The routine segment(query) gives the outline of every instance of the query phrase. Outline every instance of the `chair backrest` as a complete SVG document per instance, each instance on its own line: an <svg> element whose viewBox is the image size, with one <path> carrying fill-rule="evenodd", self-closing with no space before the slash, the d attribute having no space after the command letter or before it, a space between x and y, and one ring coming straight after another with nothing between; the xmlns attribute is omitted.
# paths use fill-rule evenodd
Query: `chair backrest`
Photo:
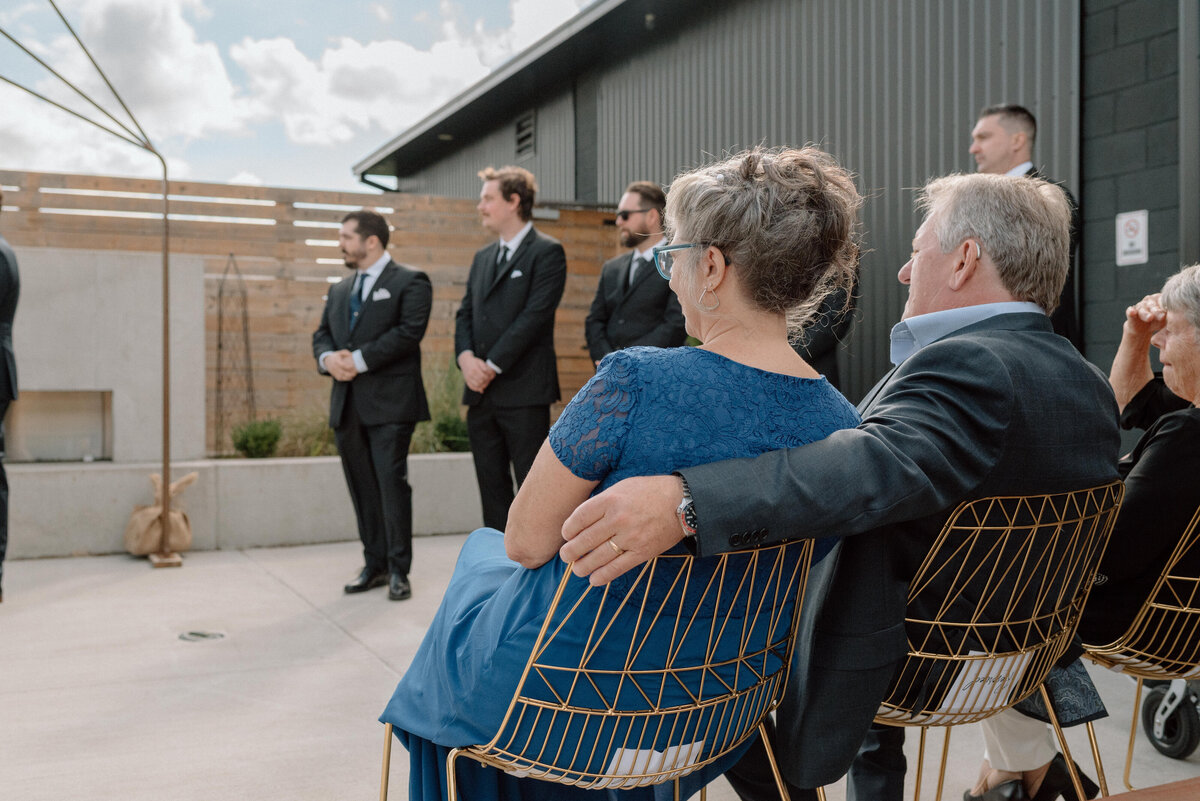
<svg viewBox="0 0 1200 801"><path fill-rule="evenodd" d="M1118 640L1103 646L1086 645L1088 658L1105 666L1119 669L1136 677L1155 679L1192 678L1200 675L1200 508L1198 508L1174 549L1152 591L1128 629Z"/></svg>
<svg viewBox="0 0 1200 801"><path fill-rule="evenodd" d="M679 778L718 758L747 739L783 694L812 551L812 541L807 540L701 559L673 552L658 557L606 587L594 587L566 572L501 728L489 744L469 749L475 759L516 774L592 788L642 786Z"/></svg>
<svg viewBox="0 0 1200 801"><path fill-rule="evenodd" d="M954 725L980 720L1027 697L1036 690L1072 639L1123 495L1123 484L1118 481L1097 488L1057 494L985 498L962 503L950 516L910 585L906 622L910 652L875 720L894 725Z"/></svg>

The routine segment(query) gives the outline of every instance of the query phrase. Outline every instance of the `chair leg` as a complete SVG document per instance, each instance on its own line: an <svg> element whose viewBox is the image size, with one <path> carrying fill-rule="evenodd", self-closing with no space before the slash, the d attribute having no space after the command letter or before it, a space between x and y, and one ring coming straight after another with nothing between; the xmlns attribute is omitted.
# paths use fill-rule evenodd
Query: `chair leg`
<svg viewBox="0 0 1200 801"><path fill-rule="evenodd" d="M1048 691L1044 683L1040 687L1041 694L1049 717L1058 739L1077 798L1082 799L1086 797L1071 753L1063 731L1057 717Z"/></svg>
<svg viewBox="0 0 1200 801"><path fill-rule="evenodd" d="M1092 722L1088 721L1085 725L1098 777L1097 781L1099 785L1101 797L1108 797L1109 793L1107 786L1105 774L1098 747L1098 743Z"/></svg>
<svg viewBox="0 0 1200 801"><path fill-rule="evenodd" d="M455 747L449 753L447 757L447 797L448 801L456 801L457 797L457 792L455 762L461 750Z"/></svg>
<svg viewBox="0 0 1200 801"><path fill-rule="evenodd" d="M951 726L945 726L945 735L941 758L936 795L935 797L936 801L941 801L944 783L946 765L948 756L950 742L951 730Z"/></svg>
<svg viewBox="0 0 1200 801"><path fill-rule="evenodd" d="M1125 787L1130 791L1134 790L1130 780L1132 758L1134 749L1143 685L1143 678L1137 678L1132 717L1123 780Z"/></svg>
<svg viewBox="0 0 1200 801"><path fill-rule="evenodd" d="M816 788L816 793L819 801L827 801L825 792L823 787Z"/></svg>
<svg viewBox="0 0 1200 801"><path fill-rule="evenodd" d="M790 796L776 762L772 746L770 741L765 723L760 722L758 728L765 752L782 801L790 801ZM818 798L824 801L824 793L822 788L817 788L817 792Z"/></svg>
<svg viewBox="0 0 1200 801"><path fill-rule="evenodd" d="M914 801L919 801L922 780L927 727L921 725L920 729L917 768L915 777L914 792L913 797Z"/></svg>
<svg viewBox="0 0 1200 801"><path fill-rule="evenodd" d="M383 758L380 795L380 801L387 801L390 770L390 761L393 732L393 725L388 722L385 726L385 740L383 752Z"/></svg>

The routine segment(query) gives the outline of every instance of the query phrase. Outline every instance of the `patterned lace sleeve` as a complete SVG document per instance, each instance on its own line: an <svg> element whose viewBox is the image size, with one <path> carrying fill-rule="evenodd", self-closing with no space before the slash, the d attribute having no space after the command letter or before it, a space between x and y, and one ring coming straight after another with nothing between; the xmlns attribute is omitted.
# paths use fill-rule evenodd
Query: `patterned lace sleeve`
<svg viewBox="0 0 1200 801"><path fill-rule="evenodd" d="M629 355L618 351L611 354L602 361L596 374L569 403L549 433L549 441L557 457L576 476L591 481L602 481L619 463L636 397L636 360Z"/></svg>

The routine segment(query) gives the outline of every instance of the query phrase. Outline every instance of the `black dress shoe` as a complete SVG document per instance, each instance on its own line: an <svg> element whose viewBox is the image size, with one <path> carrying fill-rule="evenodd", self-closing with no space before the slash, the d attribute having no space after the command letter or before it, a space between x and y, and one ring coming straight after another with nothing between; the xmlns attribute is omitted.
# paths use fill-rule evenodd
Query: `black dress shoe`
<svg viewBox="0 0 1200 801"><path fill-rule="evenodd" d="M1052 801L1060 796L1067 801L1081 801L1078 797L1071 779L1065 759L1062 754L1058 753L1051 762L1036 795L1032 801ZM1092 799L1097 795L1099 787L1075 764L1086 799Z"/></svg>
<svg viewBox="0 0 1200 801"><path fill-rule="evenodd" d="M412 594L411 587L406 576L398 573L393 573L390 577L388 596L389 600L395 601L404 600L410 598Z"/></svg>
<svg viewBox="0 0 1200 801"><path fill-rule="evenodd" d="M348 594L360 593L387 584L388 576L387 572L373 572L368 568L364 568L354 581L344 586L344 592Z"/></svg>
<svg viewBox="0 0 1200 801"><path fill-rule="evenodd" d="M1021 779L1013 779L989 789L980 796L972 795L970 791L964 791L963 801L1028 801L1029 798Z"/></svg>

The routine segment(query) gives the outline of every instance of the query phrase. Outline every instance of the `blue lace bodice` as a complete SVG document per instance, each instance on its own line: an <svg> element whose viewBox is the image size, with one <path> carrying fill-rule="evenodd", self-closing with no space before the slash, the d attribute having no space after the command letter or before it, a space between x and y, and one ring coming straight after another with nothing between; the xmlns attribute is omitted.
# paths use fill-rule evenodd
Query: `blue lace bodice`
<svg viewBox="0 0 1200 801"><path fill-rule="evenodd" d="M551 430L549 440L560 461L578 477L601 482L597 492L629 476L665 474L691 466L806 444L858 423L856 410L824 379L799 378L753 368L702 349L689 347L669 349L638 347L612 353L602 361L595 376L574 397Z"/></svg>

